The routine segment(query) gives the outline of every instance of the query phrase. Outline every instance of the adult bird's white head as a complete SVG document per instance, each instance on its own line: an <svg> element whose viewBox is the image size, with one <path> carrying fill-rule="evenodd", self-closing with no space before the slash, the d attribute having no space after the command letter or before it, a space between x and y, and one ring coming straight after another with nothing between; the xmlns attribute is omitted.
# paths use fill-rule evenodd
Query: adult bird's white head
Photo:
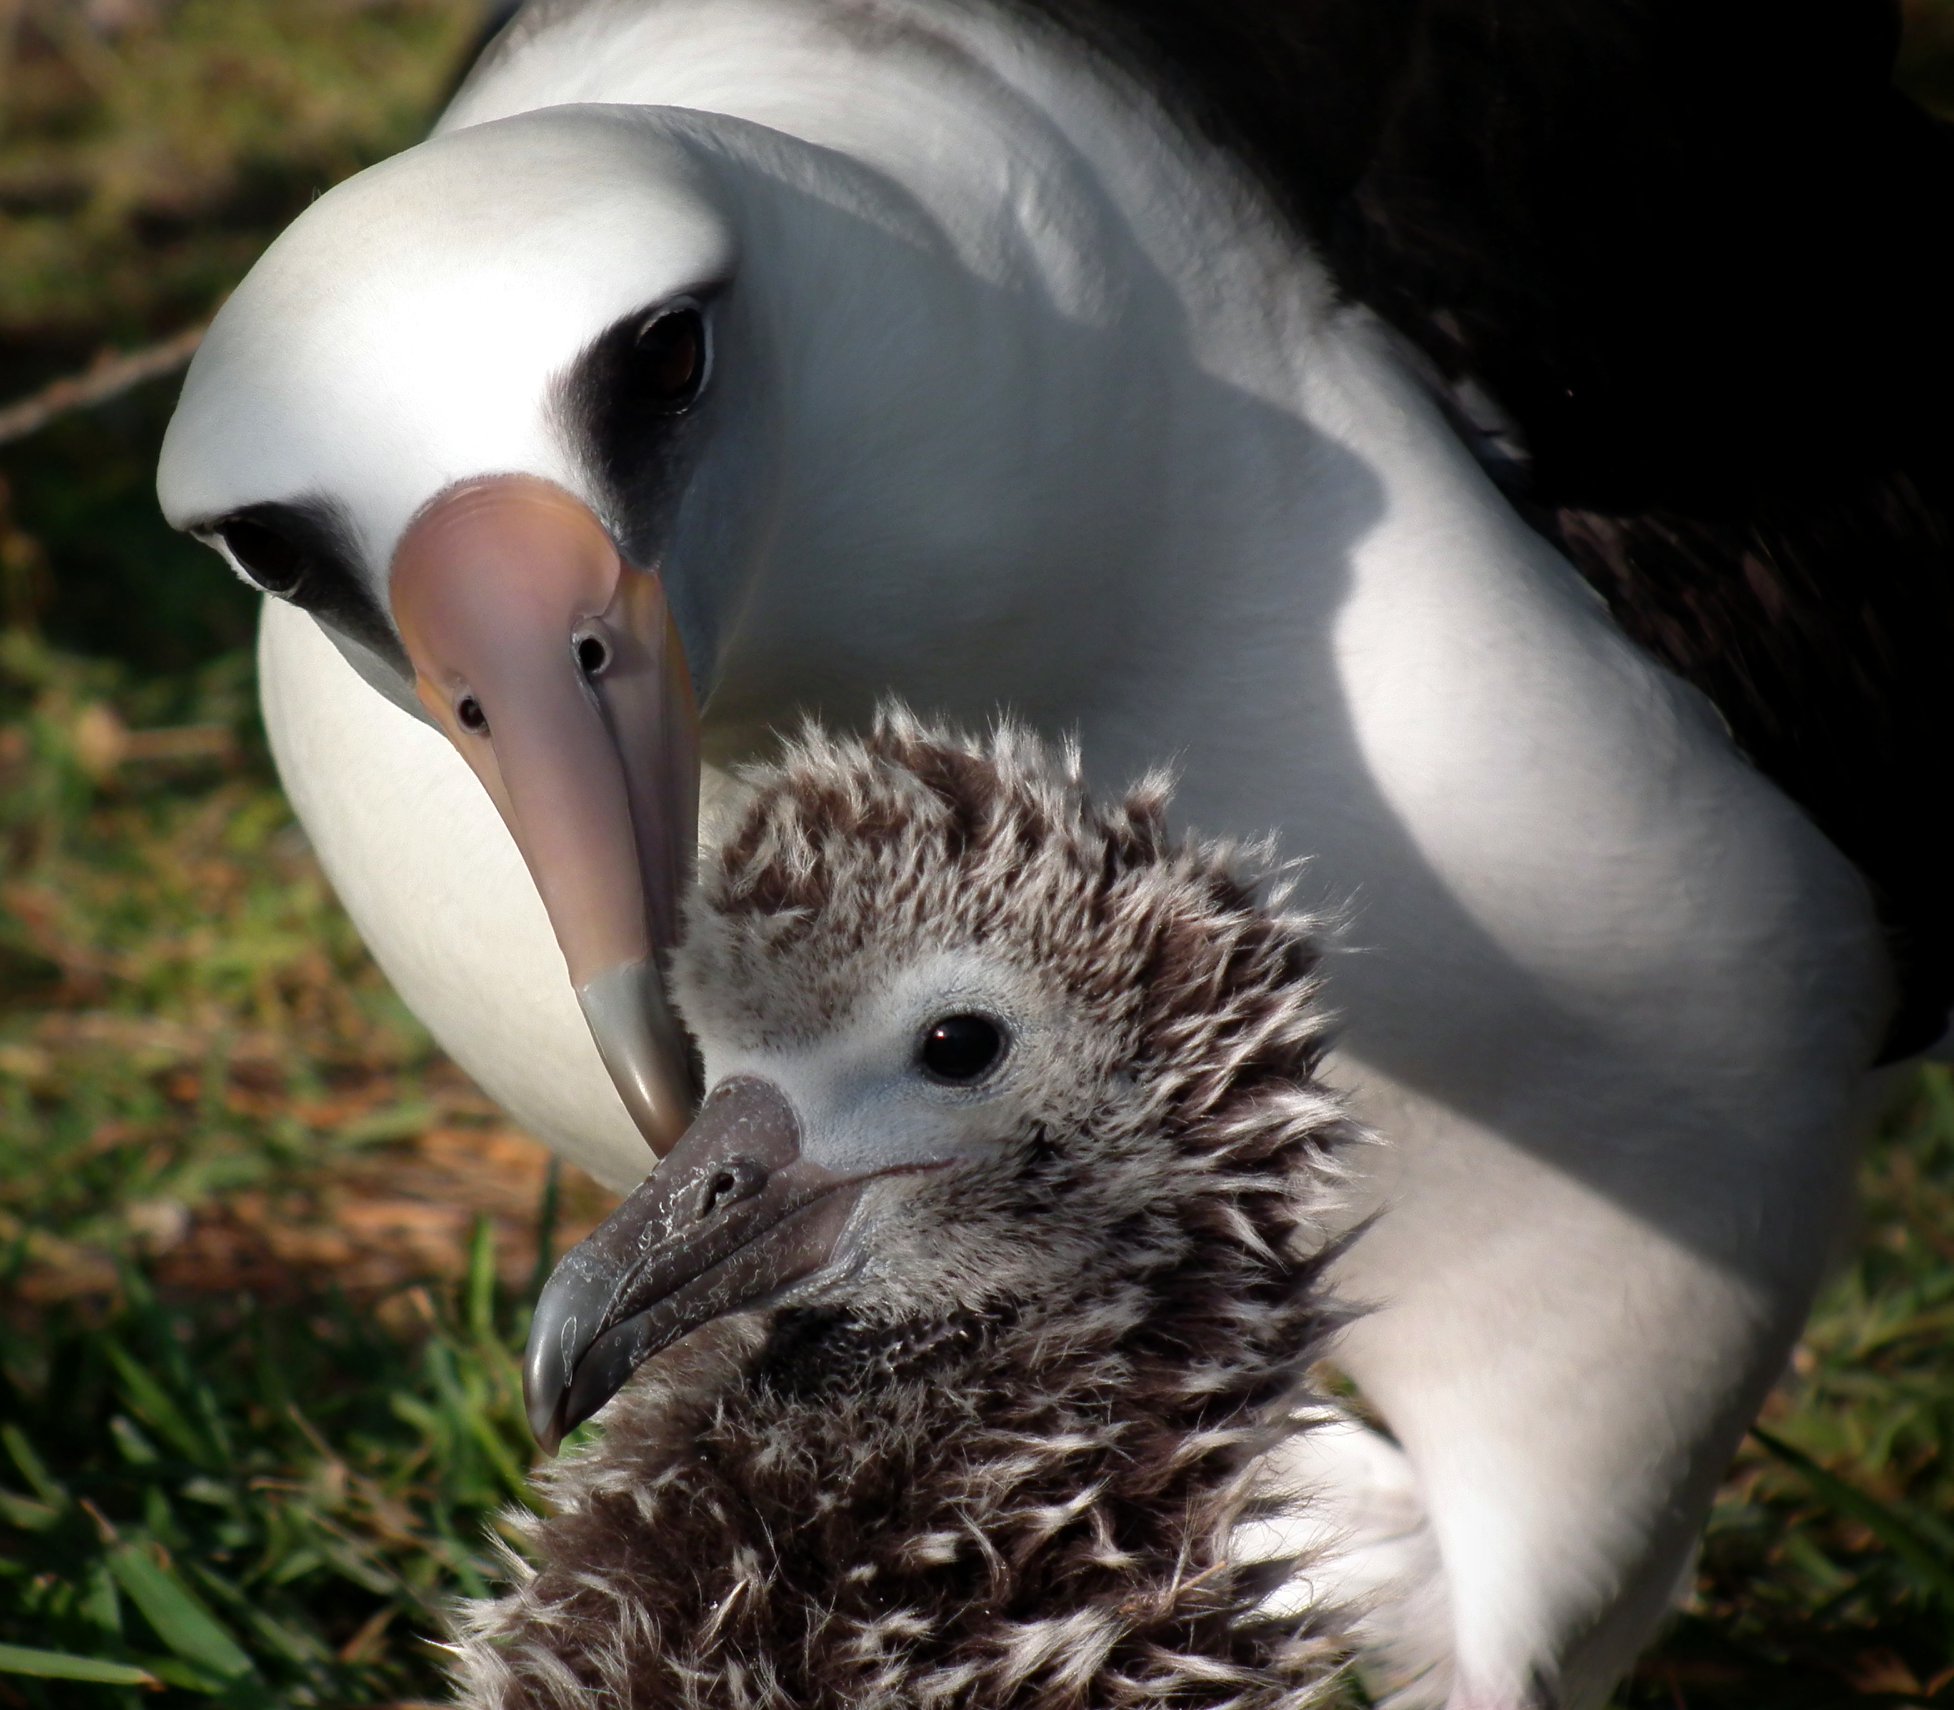
<svg viewBox="0 0 1954 1710"><path fill-rule="evenodd" d="M442 730L488 789L534 876L600 1051L637 1125L660 1150L684 1127L691 1101L683 1042L663 1005L655 958L674 941L675 899L694 845L700 766L692 674L713 652L708 614L728 607L697 566L737 580L742 558L742 514L685 503L710 433L753 448L762 437L711 425L716 335L737 269L740 239L697 149L647 114L591 107L544 113L431 141L326 194L268 253L221 312L191 372L163 451L158 487L169 520L212 544L249 583L307 609L373 686ZM670 594L685 587L691 619Z"/></svg>
<svg viewBox="0 0 1954 1710"><path fill-rule="evenodd" d="M310 613L373 688L446 734L492 795L536 881L600 1052L641 1131L662 1150L691 1114L683 1048L657 986L696 832L701 751L695 705L711 695L716 731L759 731L799 704L847 718L879 687L953 709L962 661L981 659L982 705L1036 702L1036 680L1082 650L1048 615L1095 605L1054 591L1114 559L1143 507L1106 523L1040 429L1082 414L1075 308L1045 298L996 229L948 234L897 183L852 159L741 119L653 107L564 106L450 131L327 192L269 250L212 324L164 443L158 486L169 522L210 542L249 583ZM1149 384L1148 357L1102 341L1125 388ZM975 562L1013 575L966 575Z"/></svg>
<svg viewBox="0 0 1954 1710"><path fill-rule="evenodd" d="M248 582L309 612L372 687L446 735L489 791L535 879L600 1051L639 1129L662 1150L690 1116L685 1054L655 974L695 839L701 755L695 696L730 751L800 705L846 719L888 689L957 713L1005 701L1036 708L1040 681L1077 677L1084 633L1103 636L1107 602L1083 591L1147 522L1133 484L1080 478L1132 435L1092 433L1077 456L1054 455L1097 416L1128 421L1171 340L1079 339L1080 304L1055 300L1045 263L994 219L947 226L894 179L858 160L741 119L669 109L587 105L545 109L441 134L324 195L275 243L222 310L192 369L163 449L158 487L169 520L212 544Z"/></svg>

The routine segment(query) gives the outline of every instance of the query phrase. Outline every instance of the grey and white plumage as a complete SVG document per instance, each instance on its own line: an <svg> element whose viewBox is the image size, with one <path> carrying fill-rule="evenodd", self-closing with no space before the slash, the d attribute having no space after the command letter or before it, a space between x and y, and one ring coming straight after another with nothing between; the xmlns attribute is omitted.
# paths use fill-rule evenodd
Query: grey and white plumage
<svg viewBox="0 0 1954 1710"><path fill-rule="evenodd" d="M573 1710L598 1689L616 1710L1106 1709L1171 1703L1231 1710L1298 1710L1330 1696L1342 1611L1322 1607L1272 1619L1258 1605L1291 1564L1242 1565L1230 1548L1263 1455L1320 1411L1301 1384L1335 1317L1321 1278L1322 1210L1344 1181L1354 1130L1315 1072L1327 1039L1311 919L1286 912L1254 855L1170 834L1158 781L1105 808L1087 800L1076 768L1016 731L973 745L889 716L865 742L807 734L751 782L753 797L706 868L674 974L713 1084L765 1078L797 1109L811 1142L897 1156L923 1143L955 1162L877 1181L824 1269L742 1317L717 1318L653 1360L604 1415L602 1437L542 1476L547 1516L519 1520L527 1557L514 1590L466 1609L454 1654L469 1710ZM930 1017L975 1009L999 1021L1010 1041L1000 1064L973 1087L931 1084L917 1056Z"/></svg>
<svg viewBox="0 0 1954 1710"><path fill-rule="evenodd" d="M1353 1195L1340 1286L1371 1305L1338 1358L1388 1432L1317 1433L1294 1448L1336 1509L1337 1566L1394 1710L1598 1705L1666 1606L1729 1453L1785 1359L1848 1210L1853 1143L1880 1088L1870 1064L1924 1034L1948 912L1912 776L1945 727L1947 333L1919 234L1891 202L1947 179L1938 136L1908 122L1853 1L1746 24L1762 7L1355 0L1185 8L1164 0L555 0L526 10L427 142L322 197L241 284L199 354L163 455L164 506L270 591L262 660L267 723L293 800L350 911L411 1006L519 1119L612 1182L631 1181L679 1099L655 1059L656 943L697 791L804 711L859 724L884 693L974 725L1007 705L1048 736L1073 732L1102 782L1178 758L1181 812L1217 834L1277 828L1351 926L1326 975L1347 1025L1325 1071L1391 1140ZM1457 411L1481 381L1519 450L1489 482ZM577 521L526 534L466 508L487 492L507 515ZM1891 190L1850 220L1852 165ZM1757 42L1797 77L1757 76Z"/></svg>

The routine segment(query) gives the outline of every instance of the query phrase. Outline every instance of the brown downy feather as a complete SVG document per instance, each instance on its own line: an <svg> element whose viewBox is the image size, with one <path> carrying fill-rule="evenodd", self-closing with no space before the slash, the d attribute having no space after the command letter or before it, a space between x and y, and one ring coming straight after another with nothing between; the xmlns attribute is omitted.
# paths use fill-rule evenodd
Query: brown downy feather
<svg viewBox="0 0 1954 1710"><path fill-rule="evenodd" d="M1314 1076L1326 1040L1307 922L1256 896L1265 857L1169 838L1157 780L1109 811L1085 799L1074 755L1056 760L1016 731L971 746L889 714L865 743L807 735L780 766L756 773L740 824L705 874L677 974L689 1018L705 1035L731 1015L817 1037L856 982L907 951L979 944L1033 966L1072 1003L1082 1087L1053 1090L1055 1116L1013 1136L994 1166L923 1179L875 1231L885 1282L851 1281L796 1307L720 1321L649 1363L606 1412L601 1440L540 1476L548 1517L518 1519L529 1563L513 1559L515 1589L462 1611L454 1649L462 1702L487 1710L975 1707L1032 1710L1168 1705L1257 1710L1322 1703L1335 1689L1338 1612L1269 1622L1257 1605L1292 1564L1241 1566L1228 1555L1262 1453L1321 1409L1300 1386L1336 1319L1321 1290L1317 1215L1339 1180L1349 1124ZM935 1265L957 1296L919 1317L900 1280Z"/></svg>

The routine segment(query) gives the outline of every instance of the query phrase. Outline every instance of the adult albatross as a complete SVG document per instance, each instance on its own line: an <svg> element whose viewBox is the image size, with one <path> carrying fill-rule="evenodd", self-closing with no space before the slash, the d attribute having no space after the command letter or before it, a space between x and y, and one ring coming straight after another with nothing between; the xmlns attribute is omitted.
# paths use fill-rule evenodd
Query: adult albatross
<svg viewBox="0 0 1954 1710"><path fill-rule="evenodd" d="M1787 1354L1848 1201L1852 1142L1879 1061L1927 1040L1946 1005L1946 905L1909 812L1908 758L1946 740L1946 576L1948 335L1902 204L1949 181L1943 140L1890 92L1878 9L1564 7L1450 0L1203 9L929 0L558 0L523 12L460 93L433 139L325 194L266 254L212 327L163 450L163 506L265 591L264 702L290 794L345 901L400 990L471 1073L562 1151L621 1184L684 1120L688 1074L655 974L705 782L801 708L856 724L883 693L970 723L1000 708L1080 739L1091 776L1113 785L1174 759L1185 819L1217 835L1278 826L1348 930L1329 982L1346 1031L1329 1073L1389 1140L1353 1198L1338 1288L1366 1306L1337 1355L1387 1429L1318 1433L1294 1475L1335 1493L1316 1521L1341 1547L1339 1598L1369 1603L1374 1681L1394 1705L1486 1710L1595 1704L1664 1608L1729 1451Z"/></svg>

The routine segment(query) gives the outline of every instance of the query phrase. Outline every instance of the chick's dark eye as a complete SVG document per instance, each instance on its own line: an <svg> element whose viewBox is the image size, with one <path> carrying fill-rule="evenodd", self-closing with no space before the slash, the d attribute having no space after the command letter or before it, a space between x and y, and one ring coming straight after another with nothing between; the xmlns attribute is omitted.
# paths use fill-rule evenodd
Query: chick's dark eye
<svg viewBox="0 0 1954 1710"><path fill-rule="evenodd" d="M923 1071L934 1080L951 1084L970 1084L982 1078L1003 1058L1007 1041L1000 1025L989 1017L975 1014L958 1014L941 1018L925 1028L919 1046L918 1058Z"/></svg>
<svg viewBox="0 0 1954 1710"><path fill-rule="evenodd" d="M662 409L676 411L689 406L699 394L707 368L707 336L704 318L698 308L688 306L665 311L648 320L639 331L633 356L635 390L642 399Z"/></svg>
<svg viewBox="0 0 1954 1710"><path fill-rule="evenodd" d="M306 549L270 527L257 522L241 519L218 524L213 531L246 575L263 591L287 598L298 589L313 561Z"/></svg>

